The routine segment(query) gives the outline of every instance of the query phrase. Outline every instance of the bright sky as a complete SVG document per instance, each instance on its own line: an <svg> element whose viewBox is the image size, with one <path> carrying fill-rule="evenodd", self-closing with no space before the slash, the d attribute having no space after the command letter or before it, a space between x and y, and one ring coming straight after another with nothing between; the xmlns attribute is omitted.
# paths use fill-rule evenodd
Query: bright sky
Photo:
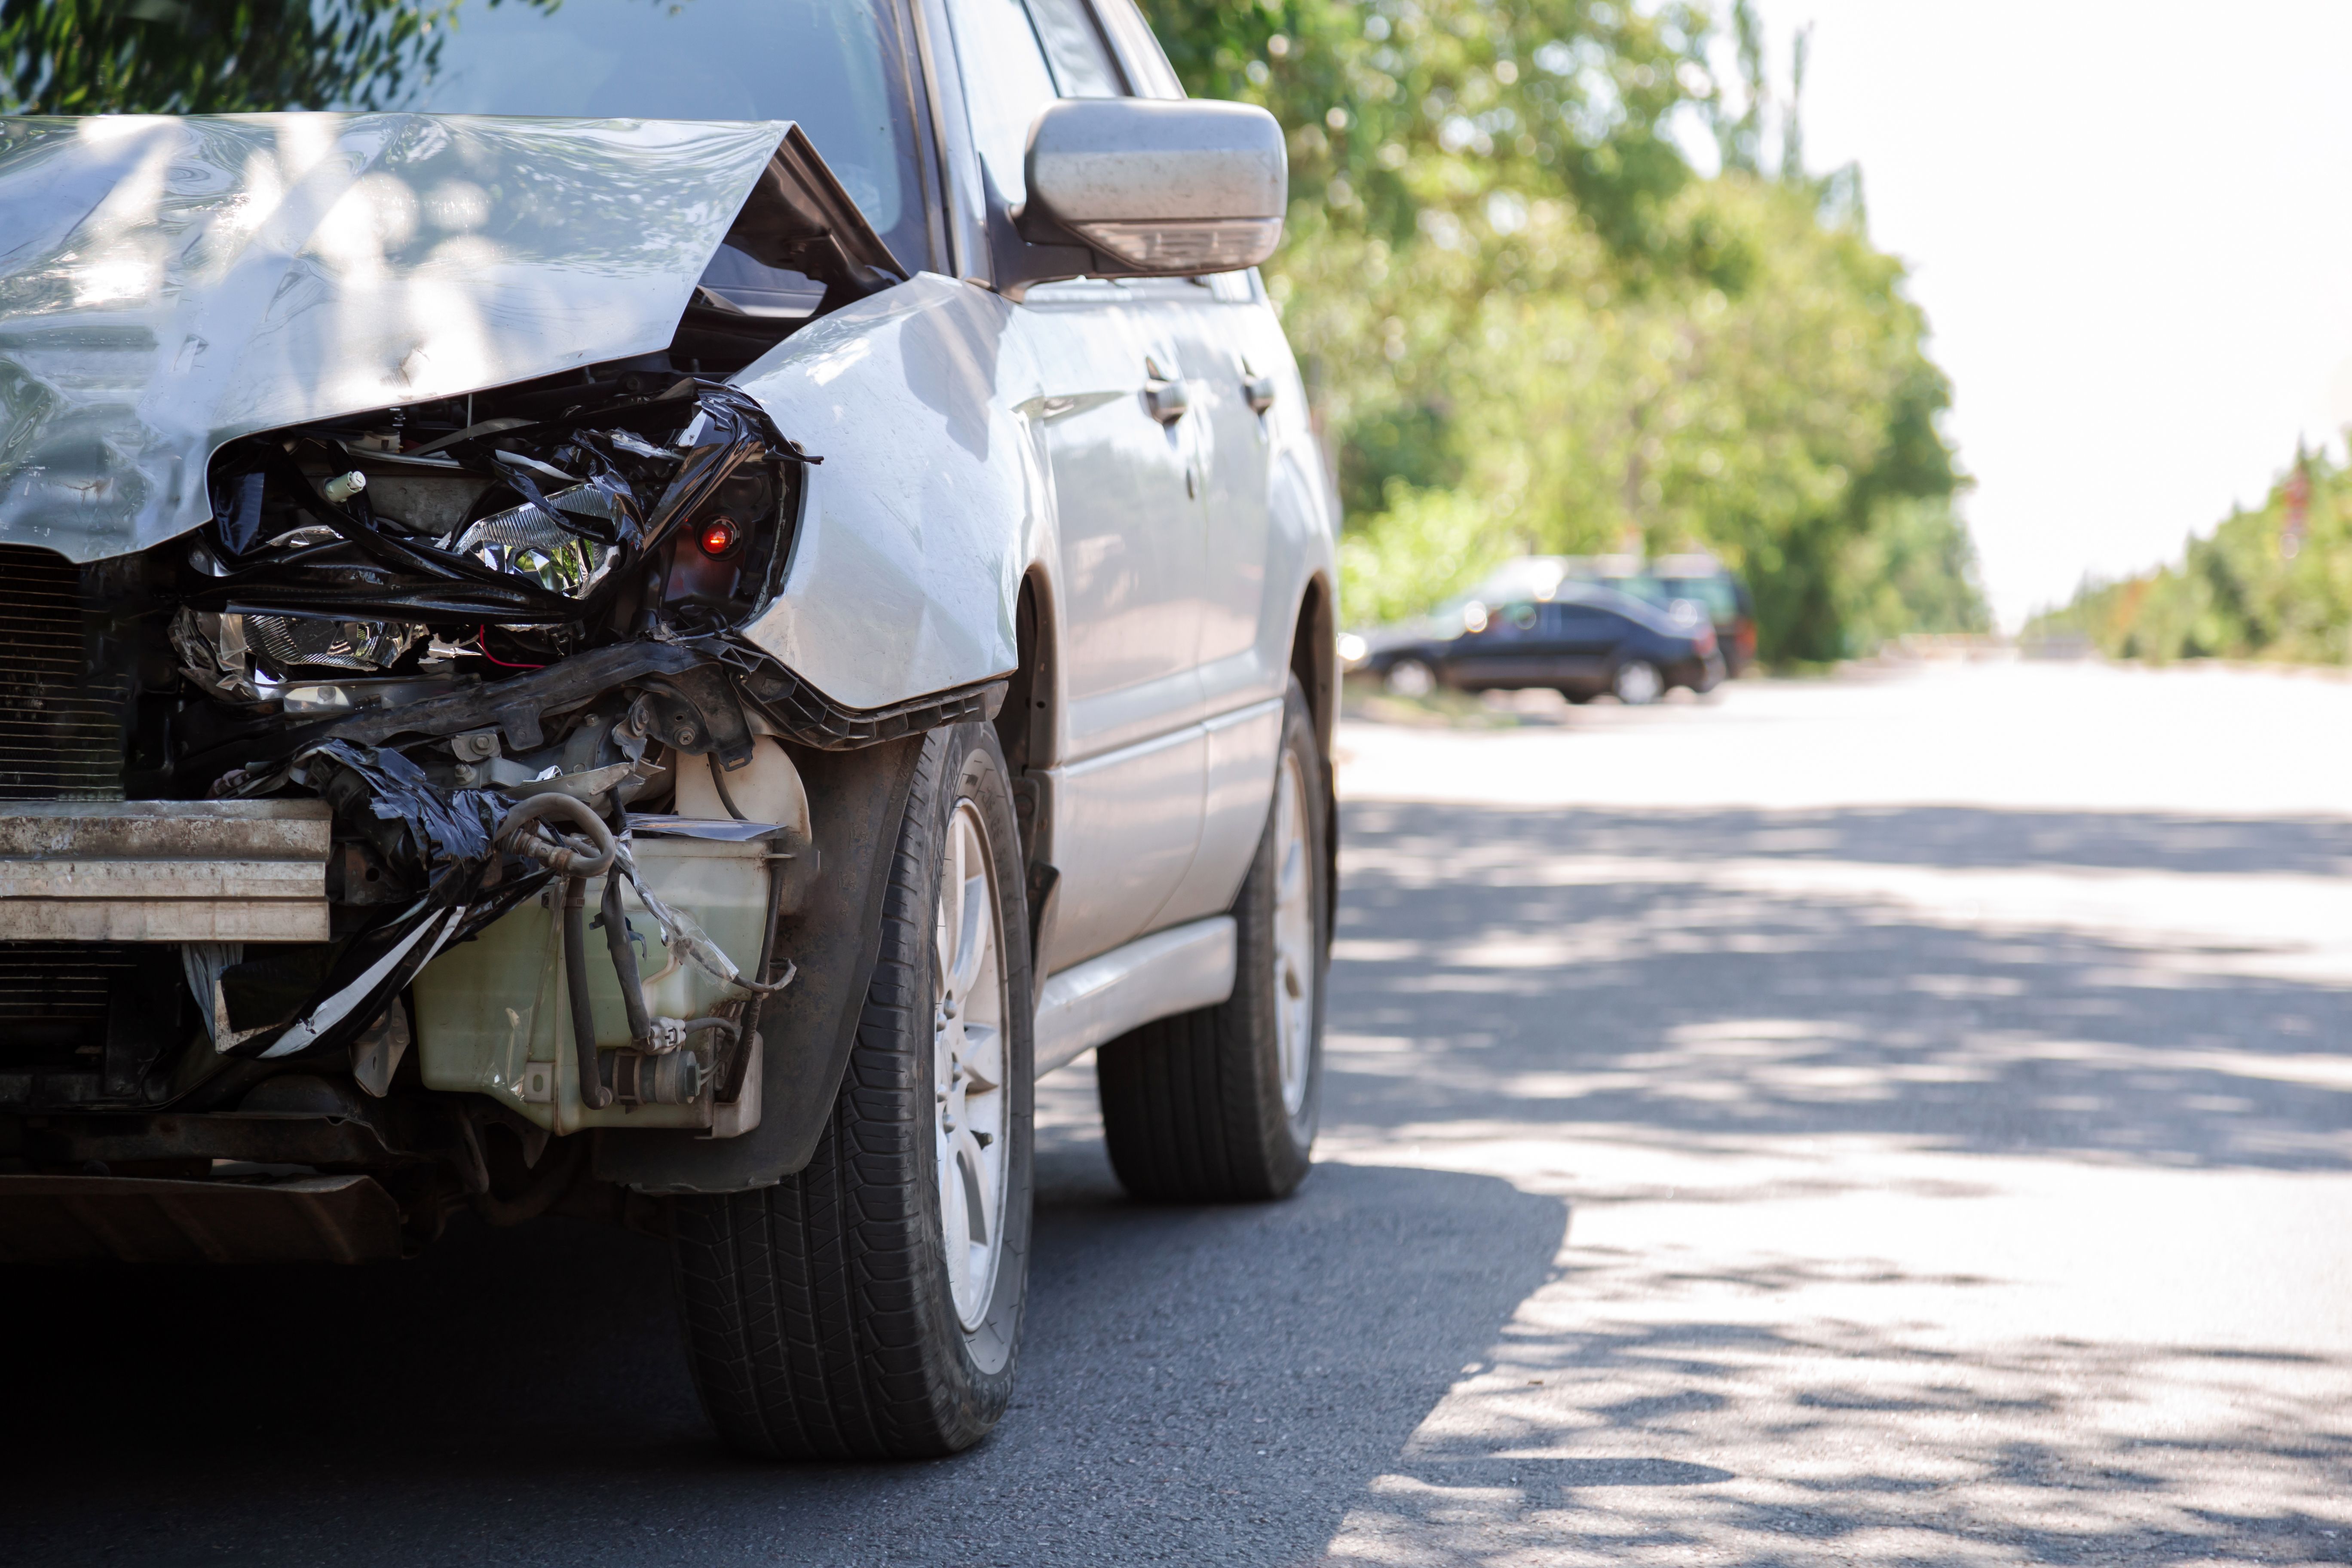
<svg viewBox="0 0 2352 1568"><path fill-rule="evenodd" d="M1773 37L1769 70L1785 93L1792 28L1814 24L1803 113L1809 167L1860 162L1874 238L1907 260L1935 336L1930 349L1957 387L1949 429L1979 488L1965 504L2002 625L2066 597L2085 572L2118 575L2176 555L2186 534L2208 531L2237 503L2258 503L2303 437L2340 448L2352 405L2352 6L2342 0L2246 0L2227 7L2108 0L1759 0Z"/></svg>

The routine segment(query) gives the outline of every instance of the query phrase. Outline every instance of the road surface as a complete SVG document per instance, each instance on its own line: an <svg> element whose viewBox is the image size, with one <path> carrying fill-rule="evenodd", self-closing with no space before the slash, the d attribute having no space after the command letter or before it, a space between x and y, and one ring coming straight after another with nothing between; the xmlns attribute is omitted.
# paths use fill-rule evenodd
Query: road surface
<svg viewBox="0 0 2352 1568"><path fill-rule="evenodd" d="M0 1562L121 1563L1307 1564L2287 1563L2352 1561L2352 685L2309 678L1983 665L1812 683L1743 682L1709 704L1531 710L1514 729L1345 726L1346 850L1320 1167L1289 1204L1223 1210L1129 1206L1103 1161L1085 1065L1041 1086L1041 1216L1021 1394L998 1436L940 1464L774 1469L731 1459L708 1434L687 1384L658 1243L560 1221L499 1237L467 1226L418 1264L361 1271L0 1274L10 1366Z"/></svg>

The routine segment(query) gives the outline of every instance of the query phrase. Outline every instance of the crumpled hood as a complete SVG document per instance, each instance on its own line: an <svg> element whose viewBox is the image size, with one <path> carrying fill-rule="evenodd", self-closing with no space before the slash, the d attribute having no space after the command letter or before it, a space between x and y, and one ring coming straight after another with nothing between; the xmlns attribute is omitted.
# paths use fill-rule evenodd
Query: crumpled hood
<svg viewBox="0 0 2352 1568"><path fill-rule="evenodd" d="M667 347L695 285L785 132L786 123L536 120L440 115L300 113L227 116L0 119L0 542L39 545L82 562L148 548L206 521L205 464L221 443L259 430L485 389Z"/></svg>

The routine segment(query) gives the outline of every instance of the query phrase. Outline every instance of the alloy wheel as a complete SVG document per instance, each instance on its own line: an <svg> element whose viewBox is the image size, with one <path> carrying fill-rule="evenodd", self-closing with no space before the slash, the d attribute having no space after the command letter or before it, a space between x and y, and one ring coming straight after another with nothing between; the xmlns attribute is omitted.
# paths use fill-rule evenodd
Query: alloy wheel
<svg viewBox="0 0 2352 1568"><path fill-rule="evenodd" d="M942 858L938 910L934 1024L935 1143L945 1258L955 1311L966 1332L977 1331L986 1316L1003 1252L1007 1176L1006 994L999 952L1002 919L984 826L975 803L962 798L950 819Z"/></svg>

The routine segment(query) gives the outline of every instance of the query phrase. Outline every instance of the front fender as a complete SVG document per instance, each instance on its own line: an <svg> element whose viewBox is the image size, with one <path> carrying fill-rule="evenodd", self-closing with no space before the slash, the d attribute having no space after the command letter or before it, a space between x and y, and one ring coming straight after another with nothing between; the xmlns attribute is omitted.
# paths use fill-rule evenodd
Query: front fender
<svg viewBox="0 0 2352 1568"><path fill-rule="evenodd" d="M927 273L818 320L745 370L736 382L764 406L782 431L824 461L811 470L788 571L778 595L740 634L844 708L870 710L1003 677L1017 665L1015 611L1029 518L1043 511L1042 477L1018 405L1037 378L1011 328L1013 305L987 290Z"/></svg>

